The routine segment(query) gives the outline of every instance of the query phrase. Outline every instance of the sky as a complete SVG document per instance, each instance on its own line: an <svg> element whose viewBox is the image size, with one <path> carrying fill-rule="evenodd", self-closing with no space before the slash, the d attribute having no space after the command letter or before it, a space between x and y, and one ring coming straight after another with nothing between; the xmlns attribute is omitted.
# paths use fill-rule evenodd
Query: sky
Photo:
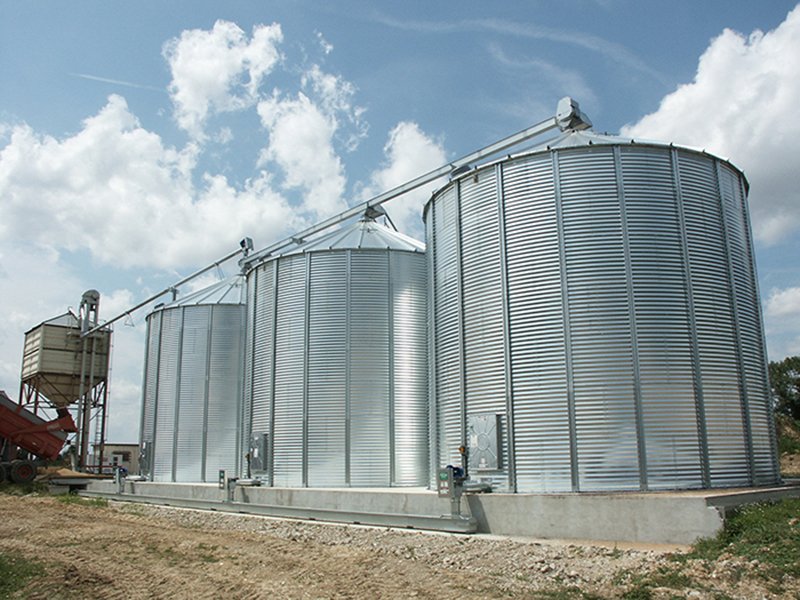
<svg viewBox="0 0 800 600"><path fill-rule="evenodd" d="M403 182L554 115L558 99L570 94L594 123L595 130L701 148L729 160L745 172L750 184L750 205L769 359L800 354L800 91L800 8L792 2L590 0L475 2L273 1L38 1L0 0L0 314L0 388L17 398L24 333L41 322L77 307L84 289L100 290L100 317L109 320L185 276L236 249L246 235L259 249ZM115 324L109 404L109 442L138 442L146 308ZM384 205L403 232L422 239L421 209L436 183ZM234 260L185 288L184 293L238 272Z"/></svg>

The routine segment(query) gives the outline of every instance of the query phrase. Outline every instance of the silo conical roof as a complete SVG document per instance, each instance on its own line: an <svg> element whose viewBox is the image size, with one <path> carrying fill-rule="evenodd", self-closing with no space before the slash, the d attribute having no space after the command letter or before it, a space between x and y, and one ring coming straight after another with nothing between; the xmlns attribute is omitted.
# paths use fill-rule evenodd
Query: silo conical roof
<svg viewBox="0 0 800 600"><path fill-rule="evenodd" d="M244 304L246 300L245 289L246 291L246 283L243 275L238 274L196 291L190 293L175 300L164 306L166 308L171 308L181 306L216 304Z"/></svg>
<svg viewBox="0 0 800 600"><path fill-rule="evenodd" d="M285 253L289 255L299 253L327 250L368 249L382 249L417 252L425 252L425 244L406 235L378 223L374 220L369 218L363 218L350 226L332 232L302 244Z"/></svg>

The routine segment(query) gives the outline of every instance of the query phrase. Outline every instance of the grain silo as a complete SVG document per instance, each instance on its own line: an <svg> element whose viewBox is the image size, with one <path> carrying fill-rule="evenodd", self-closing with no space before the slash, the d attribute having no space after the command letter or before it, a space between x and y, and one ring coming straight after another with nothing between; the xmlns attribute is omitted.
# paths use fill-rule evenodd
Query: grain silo
<svg viewBox="0 0 800 600"><path fill-rule="evenodd" d="M766 369L764 342L746 198L748 185L742 173L728 162L704 152L570 130L549 145L473 169L435 192L425 209L431 288L432 416L434 431L432 466L457 464L460 444L470 447L471 476L491 482L497 491L539 492L680 489L774 484L779 480Z"/></svg>
<svg viewBox="0 0 800 600"><path fill-rule="evenodd" d="M238 275L155 309L147 318L147 324L141 432L141 472L153 481L172 482L216 482L220 468L233 472L239 468L239 449L245 308L245 279Z"/></svg>
<svg viewBox="0 0 800 600"><path fill-rule="evenodd" d="M426 339L427 281L424 245L366 217L355 224L327 234L278 256L267 256L249 266L245 391L245 427L249 427L250 474L274 486L300 487L426 485L428 470L427 344Z"/></svg>

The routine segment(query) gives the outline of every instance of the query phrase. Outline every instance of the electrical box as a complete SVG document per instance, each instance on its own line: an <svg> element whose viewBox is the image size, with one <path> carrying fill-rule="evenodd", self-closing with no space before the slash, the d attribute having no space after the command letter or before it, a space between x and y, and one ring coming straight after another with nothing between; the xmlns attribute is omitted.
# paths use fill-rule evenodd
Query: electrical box
<svg viewBox="0 0 800 600"><path fill-rule="evenodd" d="M443 498L448 498L452 497L454 484L453 469L452 467L446 467L438 470L437 479L437 485L438 497Z"/></svg>

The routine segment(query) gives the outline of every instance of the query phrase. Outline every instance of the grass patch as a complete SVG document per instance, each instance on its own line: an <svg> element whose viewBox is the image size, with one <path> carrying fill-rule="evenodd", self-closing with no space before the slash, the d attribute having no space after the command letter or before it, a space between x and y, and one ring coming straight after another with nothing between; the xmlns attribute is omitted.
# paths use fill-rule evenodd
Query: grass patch
<svg viewBox="0 0 800 600"><path fill-rule="evenodd" d="M29 581L43 572L42 566L37 563L4 553L0 551L0 598L8 598L14 593L24 588Z"/></svg>
<svg viewBox="0 0 800 600"><path fill-rule="evenodd" d="M106 508L108 505L108 501L106 498L96 497L84 497L74 494L64 494L64 495L55 496L59 502L69 505L77 505L101 508Z"/></svg>
<svg viewBox="0 0 800 600"><path fill-rule="evenodd" d="M778 441L778 449L780 454L800 454L800 440L792 437L786 436L781 436Z"/></svg>
<svg viewBox="0 0 800 600"><path fill-rule="evenodd" d="M46 495L49 493L48 484L43 482L33 482L22 484L4 482L0 484L0 494L15 496L23 496L33 494Z"/></svg>
<svg viewBox="0 0 800 600"><path fill-rule="evenodd" d="M585 592L574 586L567 587L550 590L541 590L534 592L531 597L537 600L601 600L601 596Z"/></svg>
<svg viewBox="0 0 800 600"><path fill-rule="evenodd" d="M755 504L743 507L727 520L722 531L714 538L699 541L688 554L676 555L676 560L696 559L715 560L724 553L745 558L749 561L756 560L764 567L757 572L767 577L779 579L785 574L796 578L800 576L800 499L785 499L776 503Z"/></svg>
<svg viewBox="0 0 800 600"><path fill-rule="evenodd" d="M657 570L647 573L636 573L630 570L623 570L616 573L612 581L615 585L620 587L629 586L620 597L626 600L648 600L654 597L653 588L665 588L678 591L697 587L697 583L690 577L681 571L680 567L661 566Z"/></svg>

